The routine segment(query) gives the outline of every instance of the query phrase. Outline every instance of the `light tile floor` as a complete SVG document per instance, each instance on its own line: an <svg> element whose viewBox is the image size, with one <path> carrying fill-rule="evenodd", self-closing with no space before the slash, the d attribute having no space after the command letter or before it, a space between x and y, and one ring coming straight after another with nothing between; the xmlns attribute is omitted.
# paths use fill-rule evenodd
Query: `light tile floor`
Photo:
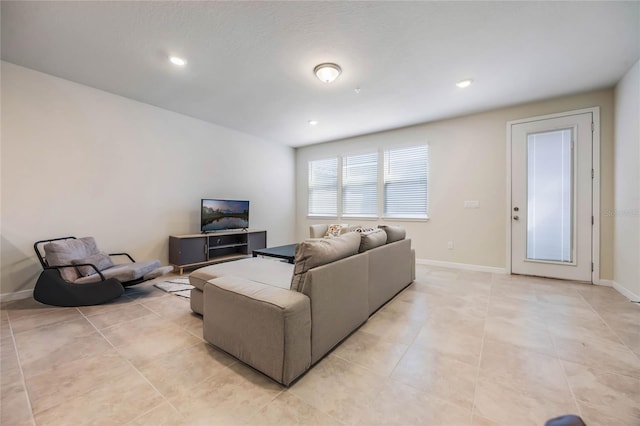
<svg viewBox="0 0 640 426"><path fill-rule="evenodd" d="M633 304L611 288L541 279L417 266L417 280L288 389L281 386L202 341L202 319L190 311L188 300L162 292L148 283L128 289L125 295L109 305L77 308L52 308L29 300L6 303L0 309L1 358L1 425L79 425L84 424L125 425L289 425L375 424L428 425L542 425L546 419L568 413L580 414L589 425L640 425L640 305Z"/></svg>

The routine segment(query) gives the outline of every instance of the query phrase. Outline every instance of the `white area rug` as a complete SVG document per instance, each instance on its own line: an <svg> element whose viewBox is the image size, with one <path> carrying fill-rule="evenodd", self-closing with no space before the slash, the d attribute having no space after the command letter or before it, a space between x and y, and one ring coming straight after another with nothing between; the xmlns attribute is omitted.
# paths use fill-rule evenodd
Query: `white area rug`
<svg viewBox="0 0 640 426"><path fill-rule="evenodd" d="M176 295L181 297L190 298L190 290L195 287L189 284L188 277L180 277L165 281L154 284L154 286L164 291L169 292Z"/></svg>

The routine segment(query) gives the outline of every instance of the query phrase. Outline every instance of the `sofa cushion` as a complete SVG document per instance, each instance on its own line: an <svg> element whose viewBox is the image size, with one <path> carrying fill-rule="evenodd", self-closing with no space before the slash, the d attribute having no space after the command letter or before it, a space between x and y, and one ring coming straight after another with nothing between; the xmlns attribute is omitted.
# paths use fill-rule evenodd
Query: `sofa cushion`
<svg viewBox="0 0 640 426"><path fill-rule="evenodd" d="M107 254L101 253L96 253L85 258L79 259L74 259L71 263L75 265L84 264L91 264L95 265L98 270L102 271L113 266L114 265L111 259ZM93 267L89 266L77 266L78 273L82 276L87 276L92 275L97 273Z"/></svg>
<svg viewBox="0 0 640 426"><path fill-rule="evenodd" d="M375 229L373 230L360 232L361 239L359 247L359 253L384 245L387 241L387 235L385 231L381 229Z"/></svg>
<svg viewBox="0 0 640 426"><path fill-rule="evenodd" d="M72 260L83 259L99 252L93 237L85 237L77 239L69 239L50 242L44 245L45 258L49 266L53 266L72 265ZM59 270L63 279L69 282L73 282L78 279L79 275L77 269L72 267L70 268L62 268Z"/></svg>
<svg viewBox="0 0 640 426"><path fill-rule="evenodd" d="M291 283L291 290L300 291L307 272L314 267L330 263L340 259L348 257L358 253L361 238L359 233L354 232L350 232L334 238L317 240L307 240L299 243L296 249L293 276Z"/></svg>
<svg viewBox="0 0 640 426"><path fill-rule="evenodd" d="M277 287L288 289L290 285L293 272L293 265L289 263L256 257L216 264L197 269L189 275L189 283L201 291L203 291L206 282L224 276L234 276Z"/></svg>
<svg viewBox="0 0 640 426"><path fill-rule="evenodd" d="M406 231L405 228L398 226L383 225L379 225L379 228L384 230L387 235L387 244L405 239L406 235Z"/></svg>
<svg viewBox="0 0 640 426"><path fill-rule="evenodd" d="M327 238L337 237L346 232L349 226L348 224L333 224L329 225L324 237Z"/></svg>

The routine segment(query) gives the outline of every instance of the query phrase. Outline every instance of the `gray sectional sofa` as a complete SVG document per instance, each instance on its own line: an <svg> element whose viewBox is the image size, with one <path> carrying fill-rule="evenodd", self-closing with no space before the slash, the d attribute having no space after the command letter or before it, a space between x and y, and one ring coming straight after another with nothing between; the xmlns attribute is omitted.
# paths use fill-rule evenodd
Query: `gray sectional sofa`
<svg viewBox="0 0 640 426"><path fill-rule="evenodd" d="M204 339L279 382L288 385L306 371L359 326L367 321L368 317L415 279L415 254L411 247L411 240L405 238L403 228L388 227L369 232L348 232L333 238L312 239L299 243L294 265L269 259L253 258L205 267L195 271L190 276L190 283L196 287L192 290L191 303L193 311L203 314Z"/></svg>

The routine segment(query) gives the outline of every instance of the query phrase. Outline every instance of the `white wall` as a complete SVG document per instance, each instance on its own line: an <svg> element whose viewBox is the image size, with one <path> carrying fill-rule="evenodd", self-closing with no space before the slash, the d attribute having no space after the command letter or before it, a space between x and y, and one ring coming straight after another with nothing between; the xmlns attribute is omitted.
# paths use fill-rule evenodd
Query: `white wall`
<svg viewBox="0 0 640 426"><path fill-rule="evenodd" d="M607 89L517 106L466 116L301 148L296 150L297 202L297 239L308 237L308 226L313 223L334 223L335 220L307 219L308 160L381 147L429 142L430 151L429 210L430 219L426 222L392 222L406 226L408 235L412 238L417 258L504 269L506 258L506 121L596 106L601 107L601 212L613 207L613 161L613 89ZM601 221L601 246L600 269L602 278L609 279L613 277L612 256L612 219L604 216ZM463 209L464 200L478 200L480 209ZM447 250L447 241L454 241L454 250ZM360 220L343 220L342 223L367 222Z"/></svg>
<svg viewBox="0 0 640 426"><path fill-rule="evenodd" d="M247 199L251 201L250 227L268 230L268 245L289 243L293 240L295 219L294 150L222 127L8 63L2 61L1 252L1 293L5 294L33 288L40 270L32 245L36 240L70 235L95 236L102 251L127 251L140 260L156 258L167 264L169 234L199 233L200 197Z"/></svg>
<svg viewBox="0 0 640 426"><path fill-rule="evenodd" d="M614 218L614 283L628 297L640 302L640 60L626 73L615 89L615 154L614 159L615 181L615 208L607 213Z"/></svg>

